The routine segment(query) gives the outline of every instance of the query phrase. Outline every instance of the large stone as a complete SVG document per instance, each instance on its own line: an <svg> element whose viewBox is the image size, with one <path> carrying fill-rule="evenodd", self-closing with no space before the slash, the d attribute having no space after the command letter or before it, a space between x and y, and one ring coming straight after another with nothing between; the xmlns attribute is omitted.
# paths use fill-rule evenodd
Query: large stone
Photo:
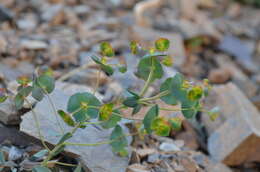
<svg viewBox="0 0 260 172"><path fill-rule="evenodd" d="M45 50L48 46L48 44L43 41L35 40L22 40L21 43L21 47L29 50Z"/></svg>
<svg viewBox="0 0 260 172"><path fill-rule="evenodd" d="M9 21L11 21L13 19L14 15L10 10L6 8L1 5L0 6L0 22Z"/></svg>
<svg viewBox="0 0 260 172"><path fill-rule="evenodd" d="M100 145L102 146L92 147L70 146L66 147L66 150L75 154L78 154L81 162L89 169L94 172L121 172L125 171L128 164L128 157L123 158L118 156L112 152L110 145ZM60 135L58 132L58 123L55 119L53 112L50 107L51 107L47 99L43 99L43 101L39 102L34 109L37 115L40 122L40 127L45 140L52 144L56 144L60 137ZM98 127L90 125L85 129L79 129L75 134L68 142L81 143L95 143L109 140L111 130L104 130ZM66 109L67 102L70 95L76 92L91 91L88 87L83 88L82 85L80 89L75 85L71 86L67 84L62 83L58 83L58 87L66 91L62 91L57 89L50 95L56 105L57 109ZM38 133L34 124L33 114L29 112L22 117L22 122L20 126L20 130L30 135L38 138ZM65 128L65 132L71 130L71 128L67 126L63 122L62 126ZM100 98L100 94L96 96ZM61 122L61 119L58 120Z"/></svg>
<svg viewBox="0 0 260 172"><path fill-rule="evenodd" d="M3 63L1 60L0 65L0 73L2 73L4 77L7 81L11 81L16 80L19 76L26 75L30 75L32 74L34 70L34 66L30 63L25 61L21 62L14 66L11 65L7 63Z"/></svg>
<svg viewBox="0 0 260 172"><path fill-rule="evenodd" d="M231 75L231 79L233 83L237 85L246 95L246 96L250 98L256 94L257 90L257 85L254 84L242 70L240 70L239 66L238 66L233 62L230 60L228 56L222 55L217 55L215 59L220 68L225 69L226 69L229 71L229 75Z"/></svg>
<svg viewBox="0 0 260 172"><path fill-rule="evenodd" d="M208 150L213 160L216 161L222 162L228 165L238 165L243 163L247 161L260 161L260 153L256 153L260 151L259 143L260 145L260 115L257 109L237 87L234 84L230 83L226 85L217 86L213 89L217 90L218 94L216 94L217 105L221 108L221 120L223 120L223 124L219 123L221 125L212 133L208 139Z"/></svg>
<svg viewBox="0 0 260 172"><path fill-rule="evenodd" d="M257 72L259 69L259 67L253 62L252 55L254 51L254 44L250 46L246 43L242 41L236 37L230 35L226 35L220 43L219 47L220 49L221 50L228 53L229 54L234 56L240 64L242 67L251 72Z"/></svg>
<svg viewBox="0 0 260 172"><path fill-rule="evenodd" d="M8 98L5 102L0 104L0 121L5 124L8 125L15 125L19 124L20 120L20 117L18 112L15 107L14 103L9 99Z"/></svg>

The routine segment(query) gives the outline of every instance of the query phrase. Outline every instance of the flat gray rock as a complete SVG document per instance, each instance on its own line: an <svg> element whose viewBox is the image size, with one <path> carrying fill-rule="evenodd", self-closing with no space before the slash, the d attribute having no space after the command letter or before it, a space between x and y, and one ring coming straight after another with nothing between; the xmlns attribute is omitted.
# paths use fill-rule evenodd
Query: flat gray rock
<svg viewBox="0 0 260 172"><path fill-rule="evenodd" d="M91 147L69 146L65 150L79 155L82 163L89 168L92 172L124 172L128 164L128 157L123 158L118 156L112 152L110 145L103 145L99 146ZM45 140L53 144L57 143L60 137L59 132L58 124L56 120L52 109L49 103L46 98L41 102L36 105L35 110L40 121L40 127ZM111 130L100 130L93 126L89 126L84 129L79 129L72 138L67 141L75 143L93 143L105 141L109 140ZM75 85L71 91L67 89L66 91L56 90L50 95L56 104L57 109L65 109L69 98L68 94L72 94L77 89ZM37 132L34 120L31 111L22 117L22 122L20 126L20 130L32 136L39 138ZM66 131L70 131L72 129L63 123ZM85 91L88 91L87 87L85 87ZM83 91L82 88L77 90Z"/></svg>

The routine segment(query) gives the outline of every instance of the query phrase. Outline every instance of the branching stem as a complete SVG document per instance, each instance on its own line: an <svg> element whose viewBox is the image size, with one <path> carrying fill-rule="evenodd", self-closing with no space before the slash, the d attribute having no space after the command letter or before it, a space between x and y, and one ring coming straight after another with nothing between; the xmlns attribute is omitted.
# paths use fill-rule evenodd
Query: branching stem
<svg viewBox="0 0 260 172"><path fill-rule="evenodd" d="M154 60L152 56L151 61L151 65L152 63L151 67L150 72L143 88L140 93L140 97L143 97L147 91L149 87L152 82L155 68L154 65Z"/></svg>

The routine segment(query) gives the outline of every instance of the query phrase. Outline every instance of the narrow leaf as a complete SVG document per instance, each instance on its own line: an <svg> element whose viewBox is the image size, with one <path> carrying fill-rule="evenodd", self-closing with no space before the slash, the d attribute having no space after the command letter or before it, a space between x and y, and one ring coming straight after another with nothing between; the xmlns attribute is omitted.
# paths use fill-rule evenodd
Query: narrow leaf
<svg viewBox="0 0 260 172"><path fill-rule="evenodd" d="M144 127L146 131L147 131L150 135L152 131L151 126L153 120L157 117L159 113L159 109L158 105L154 105L154 106L150 108L150 109L145 116L143 120Z"/></svg>
<svg viewBox="0 0 260 172"><path fill-rule="evenodd" d="M70 126L74 127L75 125L75 123L71 116L62 110L58 110L58 113L65 123Z"/></svg>
<svg viewBox="0 0 260 172"><path fill-rule="evenodd" d="M48 150L44 149L45 150L42 150L36 153L29 158L31 161L36 161L43 158L46 154L47 156Z"/></svg>

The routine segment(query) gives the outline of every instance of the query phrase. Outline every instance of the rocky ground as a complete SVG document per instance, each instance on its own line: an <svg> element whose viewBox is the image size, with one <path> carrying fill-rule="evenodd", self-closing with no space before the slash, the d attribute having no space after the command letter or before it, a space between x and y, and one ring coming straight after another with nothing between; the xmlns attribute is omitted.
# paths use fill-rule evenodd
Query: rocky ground
<svg viewBox="0 0 260 172"><path fill-rule="evenodd" d="M75 0L0 0L0 87L12 90L16 87L15 79L22 75L31 75L37 67L50 66L55 72L55 76L58 80L57 89L52 96L58 107L64 107L69 96L80 90L84 91L93 89L96 78L96 72L95 67L86 69L83 68L93 62L88 56L99 51L99 43L103 41L109 41L115 49L117 58L121 61L126 62L129 70L125 75L116 74L109 78L102 72L101 77L101 85L98 91L99 98L105 102L123 94L125 89L140 90L143 83L133 75L138 58L130 54L128 41L135 40L145 47L151 47L153 41L160 37L167 37L171 42L170 53L174 60L174 67L167 69L165 78L173 75L178 71L183 72L191 81L197 81L208 78L213 85L213 90L205 101L207 107L219 106L221 110L219 118L213 122L203 113L198 114L195 122L185 121L181 131L171 133L170 137L164 137L148 136L144 138L134 137L127 138L131 146L131 155L126 158L121 158L111 152L109 146L105 145L101 147L81 149L77 147L69 148L66 153L57 157L54 161L73 163L81 161L84 165L86 171L101 172L107 171L112 172L122 171L133 172L171 172L175 171L192 172L204 171L215 172L255 172L260 171L260 113L260 9L253 5L248 5L229 0L153 0L146 1L132 0L97 0L93 1ZM19 171L26 169L34 165L28 157L41 149L35 129L31 124L33 120L31 113L26 107L20 111L16 111L11 101L0 105L0 150L13 168ZM41 120L46 122L40 127L45 131L45 136L50 144L55 143L55 133L54 128L56 124L50 121L46 112L48 102L44 101L34 106ZM109 137L110 131L96 129L93 125L87 133L77 132L74 140L80 142L95 142ZM63 75L76 68L85 69L68 76ZM154 84L149 92L152 96L158 90L158 85ZM59 167L58 171L72 171L71 167L63 169ZM123 124L129 125L129 121L122 121Z"/></svg>

